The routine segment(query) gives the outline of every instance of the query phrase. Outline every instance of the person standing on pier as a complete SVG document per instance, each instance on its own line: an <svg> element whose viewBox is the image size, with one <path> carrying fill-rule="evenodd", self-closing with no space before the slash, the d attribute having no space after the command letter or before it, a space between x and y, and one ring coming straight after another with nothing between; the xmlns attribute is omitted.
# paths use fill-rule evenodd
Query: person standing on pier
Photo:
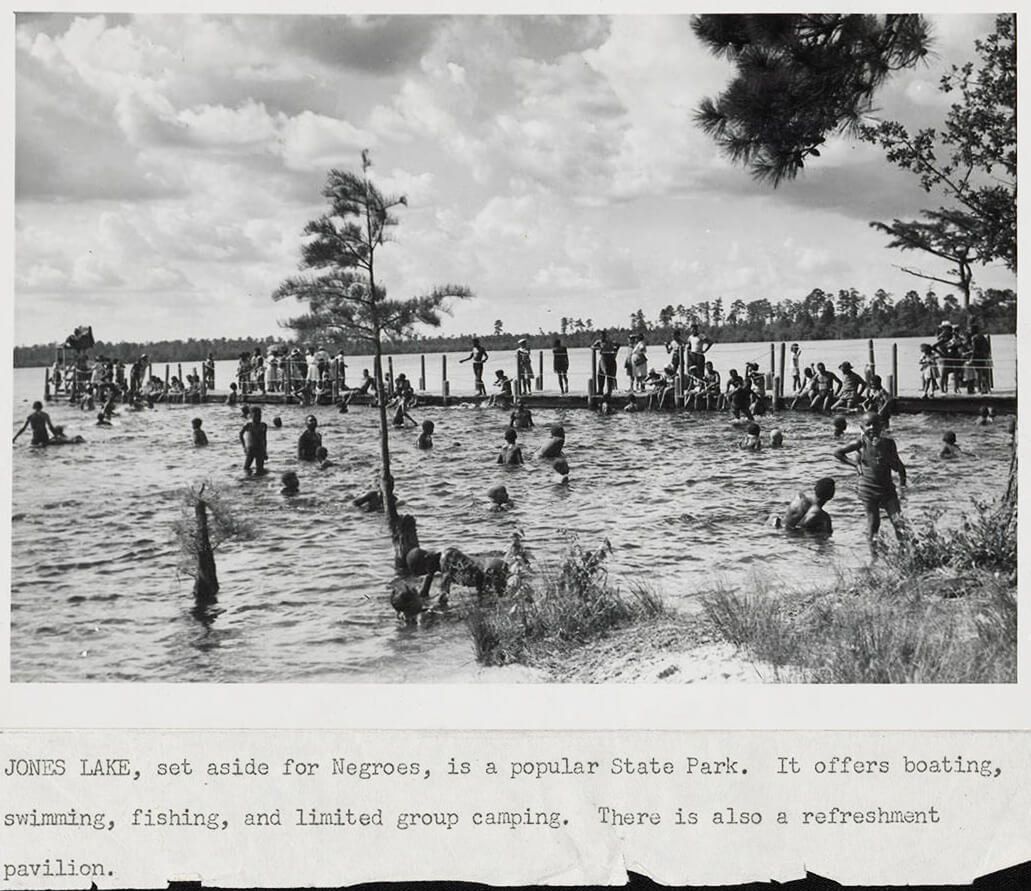
<svg viewBox="0 0 1031 891"><path fill-rule="evenodd" d="M487 396L482 377L484 364L489 357L487 352L482 346L478 338L473 338L470 355L463 359L459 360L460 364L471 360L474 376L475 392L477 396Z"/></svg>
<svg viewBox="0 0 1031 891"><path fill-rule="evenodd" d="M599 356L598 375L596 389L597 395L603 395L606 399L610 398L616 382L617 366L617 355L620 348L618 344L610 340L606 331L602 330L598 338L592 345L592 349L596 350Z"/></svg>
<svg viewBox="0 0 1031 891"><path fill-rule="evenodd" d="M705 353L711 348L713 341L707 336L700 334L698 323L692 323L687 340L687 371L694 369L697 376L702 377L704 373Z"/></svg>
<svg viewBox="0 0 1031 891"><path fill-rule="evenodd" d="M519 338L518 347L516 352L517 368L517 389L518 395L530 395L532 391L533 374L531 353L528 347L526 338Z"/></svg>
<svg viewBox="0 0 1031 891"><path fill-rule="evenodd" d="M553 369L558 379L560 393L567 394L569 390L568 379L569 360L567 347L562 344L560 339L555 338L552 349L553 355Z"/></svg>
<svg viewBox="0 0 1031 891"><path fill-rule="evenodd" d="M212 352L209 352L206 359L202 362L202 372L205 389L214 389L215 385L215 360Z"/></svg>

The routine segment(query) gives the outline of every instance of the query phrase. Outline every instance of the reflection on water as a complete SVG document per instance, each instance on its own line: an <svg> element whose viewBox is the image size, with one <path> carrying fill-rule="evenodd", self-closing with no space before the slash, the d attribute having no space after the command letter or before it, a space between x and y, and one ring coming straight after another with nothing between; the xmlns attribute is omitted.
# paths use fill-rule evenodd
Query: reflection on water
<svg viewBox="0 0 1031 891"><path fill-rule="evenodd" d="M381 515L360 514L349 501L369 487L377 470L377 417L372 409L316 411L334 467L321 471L295 461L296 444L307 410L277 406L285 426L269 429L270 475L246 479L238 437L240 412L223 406L166 407L119 416L111 428L92 428L87 414L54 404L54 421L88 438L82 446L48 450L17 449L13 458L12 679L19 681L142 680L231 681L438 681L456 677L475 661L462 623L447 620L413 630L397 623L387 597L393 557ZM457 408L414 411L436 421L435 449L416 450L414 429L391 433L402 509L416 516L423 545L436 548L455 544L472 553L503 552L518 527L533 558L561 554L564 529L575 530L588 546L607 537L613 544L612 574L625 582L642 579L685 609L716 584L751 585L758 574L770 588L833 580L835 566L858 566L868 558L851 470L833 462L830 420L791 412L763 420L764 439L775 425L785 433L786 448L746 454L733 447L742 432L723 415L619 414L604 418L581 410L538 412L536 429L519 434L527 453L544 441L549 424L565 426L571 481L564 487L550 467L530 459L522 468L495 464L507 416L492 409ZM1002 491L1009 455L1005 423L978 429L969 419L908 416L894 422L901 455L910 468L909 513L939 507L960 511L972 497ZM216 603L194 604L191 578L181 574L171 524L179 514L183 487L205 480L218 486L235 511L254 520L257 535L250 541L228 543L216 553L221 588ZM838 494L829 506L836 532L830 540L784 535L765 524L798 489L827 474L837 477ZM950 464L937 458L942 432L950 426L971 456ZM503 480L516 506L492 513L485 491ZM288 500L280 495L279 472L295 468L301 477L301 496ZM211 446L192 448L190 418L202 416Z"/></svg>

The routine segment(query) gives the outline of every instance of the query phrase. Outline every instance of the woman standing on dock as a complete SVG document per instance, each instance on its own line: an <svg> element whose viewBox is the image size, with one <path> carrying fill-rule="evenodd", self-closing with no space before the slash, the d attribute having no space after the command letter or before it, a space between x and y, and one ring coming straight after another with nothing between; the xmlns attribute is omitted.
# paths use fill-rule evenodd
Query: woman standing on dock
<svg viewBox="0 0 1031 891"><path fill-rule="evenodd" d="M472 343L471 351L468 357L459 360L460 364L471 360L474 376L475 392L477 396L486 396L487 394L482 378L484 363L489 357L488 353L482 346L478 338L473 338Z"/></svg>
<svg viewBox="0 0 1031 891"><path fill-rule="evenodd" d="M617 370L617 355L620 348L618 344L610 340L606 331L602 330L598 339L592 344L592 348L598 352L600 359L598 368L597 391L598 395L604 395L606 399L610 397L615 386Z"/></svg>

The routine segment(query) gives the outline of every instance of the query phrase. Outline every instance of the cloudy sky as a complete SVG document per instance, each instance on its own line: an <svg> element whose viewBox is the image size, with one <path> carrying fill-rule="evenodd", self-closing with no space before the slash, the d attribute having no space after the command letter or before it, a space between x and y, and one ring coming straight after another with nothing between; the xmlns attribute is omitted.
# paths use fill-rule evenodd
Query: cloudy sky
<svg viewBox="0 0 1031 891"><path fill-rule="evenodd" d="M380 254L381 277L393 296L411 296L442 282L466 283L477 296L457 305L443 328L449 333L489 331L497 318L511 331L554 330L560 316L591 318L596 325L624 324L637 307L653 319L661 306L712 299L801 298L814 287L926 291L928 284L899 272L895 264L914 263L937 275L948 267L888 250L868 221L912 216L933 202L871 147L836 141L802 179L773 191L724 161L691 120L695 106L726 84L731 67L701 49L685 16L387 17L23 14L16 18L15 344L61 341L72 325L89 323L105 341L272 334L298 306L272 302L270 293L297 268L301 228L324 207L320 194L328 168L357 169L362 148L371 149L374 176L383 189L408 195L395 241ZM939 120L947 103L936 87L942 69L972 57L974 39L991 31L991 15L933 16L936 55L927 66L898 77L877 98L884 114L917 126ZM1003 269L977 270L976 286L1015 287L1014 279Z"/></svg>

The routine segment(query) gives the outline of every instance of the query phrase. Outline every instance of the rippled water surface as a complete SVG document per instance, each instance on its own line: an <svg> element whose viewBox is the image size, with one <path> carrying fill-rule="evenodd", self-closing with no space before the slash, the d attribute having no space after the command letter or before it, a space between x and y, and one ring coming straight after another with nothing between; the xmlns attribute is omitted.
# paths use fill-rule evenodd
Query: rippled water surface
<svg viewBox="0 0 1031 891"><path fill-rule="evenodd" d="M268 408L266 420L279 413L285 426L269 430L270 476L245 479L238 437L240 410L215 405L166 407L118 416L112 428L91 427L93 417L62 404L50 405L54 420L88 440L75 447L30 449L25 434L15 447L12 514L12 681L160 680L169 681L442 681L460 679L474 663L473 649L460 622L415 629L399 627L386 596L393 558L381 516L356 512L349 500L368 488L377 470L377 413L360 406L345 416L325 407L315 411L336 467L323 471L295 462L296 442L306 411L296 407ZM622 581L644 579L676 604L689 609L714 584L749 585L757 573L775 585L828 581L836 566L855 566L868 558L850 470L833 462L830 420L802 413L763 418L764 435L776 425L785 432L786 448L751 454L733 448L742 431L722 414L621 414L606 418L581 410L540 410L536 429L519 434L528 450L544 441L550 423L564 424L572 478L562 487L550 467L531 460L519 469L494 464L507 415L494 409L456 408L414 410L413 415L436 421L435 449L418 452L413 429L391 433L402 509L417 516L422 544L435 548L455 544L472 553L501 552L518 526L537 557L559 554L563 529L575 530L588 545L608 537L615 549L610 570ZM912 476L906 511L966 508L971 497L1002 491L1009 454L1005 422L981 429L970 419L914 415L895 419L894 433ZM180 574L171 526L181 508L183 487L206 480L218 486L235 509L256 521L253 540L227 544L217 555L221 589L216 607L206 617L195 614L190 578ZM795 490L826 474L838 478L838 495L829 505L836 531L829 542L788 536L764 525L771 510L780 510ZM944 429L953 429L972 456L950 463L936 458ZM506 484L516 506L503 514L488 511L485 490L498 481ZM300 473L302 496L287 500L279 494L278 473L292 467ZM28 412L34 387L15 373L17 422ZM211 445L204 450L192 447L190 418L202 417Z"/></svg>

